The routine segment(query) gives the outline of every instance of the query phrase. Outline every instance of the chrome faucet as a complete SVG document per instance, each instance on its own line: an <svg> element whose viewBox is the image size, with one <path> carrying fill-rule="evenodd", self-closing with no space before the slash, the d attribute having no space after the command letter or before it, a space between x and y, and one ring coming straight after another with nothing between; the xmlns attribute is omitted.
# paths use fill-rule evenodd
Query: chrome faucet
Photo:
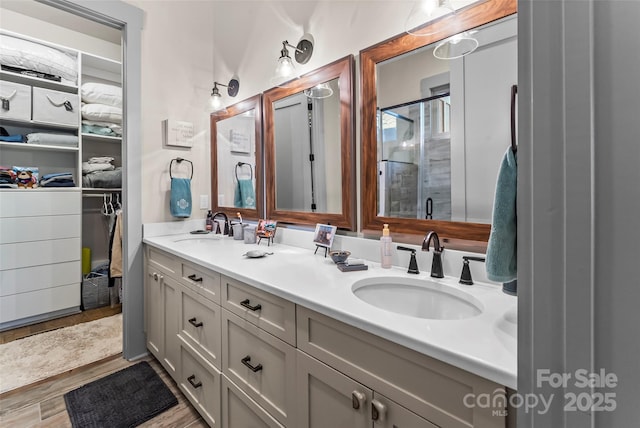
<svg viewBox="0 0 640 428"><path fill-rule="evenodd" d="M230 228L228 216L223 212L217 212L213 215L212 220L213 218L215 225L216 223L216 228L215 233L221 233L225 235L229 235ZM224 219L224 229L225 230L221 231L220 230L219 224L215 221L218 216L222 216Z"/></svg>
<svg viewBox="0 0 640 428"><path fill-rule="evenodd" d="M432 258L431 277L440 278L444 278L443 272L441 255L444 248L440 246L439 237L435 231L430 231L425 237L422 244L422 250L428 252L431 241L433 240L434 253Z"/></svg>

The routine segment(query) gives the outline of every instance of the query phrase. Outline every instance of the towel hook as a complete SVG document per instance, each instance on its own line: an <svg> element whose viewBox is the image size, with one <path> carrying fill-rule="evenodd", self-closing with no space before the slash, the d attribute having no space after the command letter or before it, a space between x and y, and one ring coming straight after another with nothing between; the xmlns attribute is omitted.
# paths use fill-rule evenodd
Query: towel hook
<svg viewBox="0 0 640 428"><path fill-rule="evenodd" d="M190 161L189 160L178 157L171 160L170 165L170 178L173 178L172 173L172 171L173 163L176 162L179 164L184 161L189 163L191 166L191 174L190 179L194 178L193 177L193 163Z"/></svg>
<svg viewBox="0 0 640 428"><path fill-rule="evenodd" d="M239 180L238 175L238 168L244 166L244 165L249 166L250 170L250 178L252 181L253 177L253 169L251 164L243 162L238 162L235 167L235 173L236 181L238 181Z"/></svg>

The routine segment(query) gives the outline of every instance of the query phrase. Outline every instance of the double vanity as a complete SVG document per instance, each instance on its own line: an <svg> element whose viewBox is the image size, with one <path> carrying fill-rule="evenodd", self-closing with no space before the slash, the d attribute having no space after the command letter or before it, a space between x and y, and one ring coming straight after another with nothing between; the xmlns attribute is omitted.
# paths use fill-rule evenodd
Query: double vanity
<svg viewBox="0 0 640 428"><path fill-rule="evenodd" d="M419 275L406 274L406 267L381 268L373 256L379 245L376 241L341 236L337 243L364 258L369 270L342 273L330 259L314 253L310 232L283 229L273 245L249 245L222 235L146 234L145 315L148 348L160 361L210 426L237 427L259 426L272 427L503 427L508 425L506 395L516 388L516 299L502 293L499 286L476 281L472 286L459 285L453 271L461 257L456 250L444 250L445 279L430 278L424 263ZM260 258L245 257L246 251L260 249L273 253Z"/></svg>

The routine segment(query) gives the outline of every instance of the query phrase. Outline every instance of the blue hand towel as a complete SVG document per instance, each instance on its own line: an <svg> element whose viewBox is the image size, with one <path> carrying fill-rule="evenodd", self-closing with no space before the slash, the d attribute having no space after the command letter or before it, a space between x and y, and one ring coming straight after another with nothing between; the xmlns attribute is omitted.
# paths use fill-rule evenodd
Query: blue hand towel
<svg viewBox="0 0 640 428"><path fill-rule="evenodd" d="M487 276L490 280L504 283L509 282L517 278L517 231L516 227L517 165L516 157L510 147L503 157L499 172L496 186L491 229L486 256L486 268Z"/></svg>
<svg viewBox="0 0 640 428"><path fill-rule="evenodd" d="M191 216L192 201L190 185L191 179L183 178L171 178L170 212L172 216L180 218L187 218Z"/></svg>
<svg viewBox="0 0 640 428"><path fill-rule="evenodd" d="M250 179L239 179L236 186L234 196L234 206L238 208L255 208L256 204L255 197L255 193L252 180Z"/></svg>

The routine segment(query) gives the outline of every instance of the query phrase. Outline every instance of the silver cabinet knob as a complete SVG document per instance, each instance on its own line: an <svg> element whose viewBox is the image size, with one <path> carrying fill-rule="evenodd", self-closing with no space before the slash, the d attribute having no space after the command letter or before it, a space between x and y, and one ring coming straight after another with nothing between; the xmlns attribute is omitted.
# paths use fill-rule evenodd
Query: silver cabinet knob
<svg viewBox="0 0 640 428"><path fill-rule="evenodd" d="M352 394L352 407L357 410L361 408L365 403L366 402L366 398L365 394L359 391L353 391Z"/></svg>
<svg viewBox="0 0 640 428"><path fill-rule="evenodd" d="M385 420L386 416L387 409L386 405L375 399L373 399L372 402L372 411L371 415L373 420L375 421L379 421L381 422Z"/></svg>

